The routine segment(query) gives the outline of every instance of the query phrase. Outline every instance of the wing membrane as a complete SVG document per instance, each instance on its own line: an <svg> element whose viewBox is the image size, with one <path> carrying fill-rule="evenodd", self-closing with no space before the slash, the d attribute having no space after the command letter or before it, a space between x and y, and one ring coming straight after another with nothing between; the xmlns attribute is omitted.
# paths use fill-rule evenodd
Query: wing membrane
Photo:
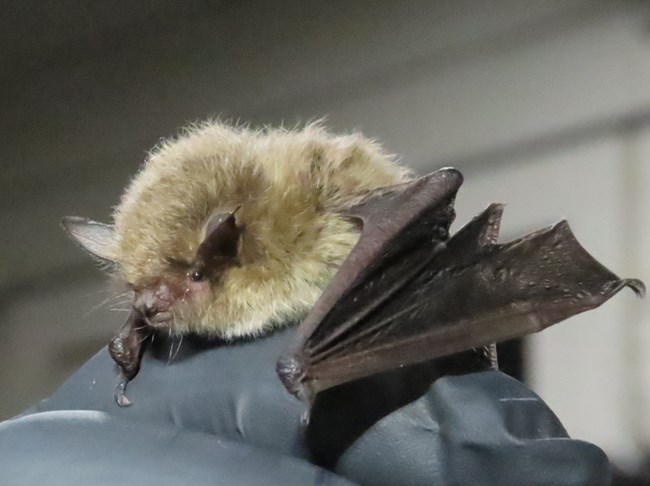
<svg viewBox="0 0 650 486"><path fill-rule="evenodd" d="M381 199L382 211L373 211L371 200L365 207L364 230L357 246L314 308L300 326L295 343L278 362L278 371L289 391L304 398L332 386L376 373L536 332L578 313L597 307L627 285L641 295L645 289L640 281L620 279L588 254L577 241L565 221L506 244L496 244L502 205L493 204L449 240L447 232L453 216L453 198L461 181L460 177L436 191L422 192L423 182L393 193L390 199ZM400 225L380 224L377 214L388 220L396 219L390 214L393 208L401 210ZM446 180L435 173L425 181L436 184ZM403 202L413 198L417 201L407 208Z"/></svg>

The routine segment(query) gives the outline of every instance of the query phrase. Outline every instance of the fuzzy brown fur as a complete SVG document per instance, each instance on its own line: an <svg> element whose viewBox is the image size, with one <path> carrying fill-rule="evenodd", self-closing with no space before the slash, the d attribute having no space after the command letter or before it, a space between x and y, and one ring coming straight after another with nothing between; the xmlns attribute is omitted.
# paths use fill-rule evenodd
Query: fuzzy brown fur
<svg viewBox="0 0 650 486"><path fill-rule="evenodd" d="M240 264L227 270L217 283L211 283L207 295L174 305L174 333L194 332L228 338L256 334L277 325L301 318L314 303L358 239L358 227L333 209L351 201L361 192L406 181L411 176L375 143L360 135L333 136L316 123L299 130L273 129L255 130L213 122L188 130L178 138L164 142L151 153L141 171L126 190L114 215L116 232L107 255L117 263L118 275L136 289L166 280L174 271L171 261L190 261L205 235L207 222L213 214L228 212L240 205L236 221L244 227L239 256Z"/></svg>

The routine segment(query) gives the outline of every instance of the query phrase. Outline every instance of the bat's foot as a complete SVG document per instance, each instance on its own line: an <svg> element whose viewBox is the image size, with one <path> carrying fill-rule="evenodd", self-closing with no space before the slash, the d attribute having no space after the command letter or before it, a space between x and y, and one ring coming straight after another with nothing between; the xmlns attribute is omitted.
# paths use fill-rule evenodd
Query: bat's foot
<svg viewBox="0 0 650 486"><path fill-rule="evenodd" d="M302 427L306 427L309 425L311 416L311 409L310 407L305 409L305 410L301 415L300 419L300 423Z"/></svg>
<svg viewBox="0 0 650 486"><path fill-rule="evenodd" d="M499 370L498 357L497 348L497 344L495 343L491 343L488 348L489 358L491 367L495 370Z"/></svg>
<svg viewBox="0 0 650 486"><path fill-rule="evenodd" d="M303 383L298 390L296 395L299 400L304 404L305 408L304 412L301 414L300 421L301 425L304 427L308 426L310 422L311 412L315 396L311 388L307 385Z"/></svg>
<svg viewBox="0 0 650 486"><path fill-rule="evenodd" d="M125 394L128 381L127 379L122 379L117 385L115 389L114 395L114 399L117 405L122 408L128 407L132 405L132 403Z"/></svg>

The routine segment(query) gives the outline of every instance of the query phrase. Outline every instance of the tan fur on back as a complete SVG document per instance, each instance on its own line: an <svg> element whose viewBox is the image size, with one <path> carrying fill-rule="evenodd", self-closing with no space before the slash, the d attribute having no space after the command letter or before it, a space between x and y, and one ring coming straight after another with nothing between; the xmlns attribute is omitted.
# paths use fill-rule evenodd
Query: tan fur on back
<svg viewBox="0 0 650 486"><path fill-rule="evenodd" d="M188 131L178 139L167 141L152 152L144 167L127 189L114 215L117 237L110 253L119 266L122 277L131 285L140 287L162 279L171 271L169 261L189 261L204 237L206 224L211 214L227 212L241 204L236 220L245 227L241 245L241 265L228 270L219 282L211 287L210 297L200 302L180 304L175 312L175 332L195 332L226 337L256 334L268 328L301 318L313 304L356 242L359 233L354 224L331 209L353 198L359 192L407 181L410 175L376 144L360 135L333 136L316 124L300 130L268 129L259 131L212 122Z"/></svg>

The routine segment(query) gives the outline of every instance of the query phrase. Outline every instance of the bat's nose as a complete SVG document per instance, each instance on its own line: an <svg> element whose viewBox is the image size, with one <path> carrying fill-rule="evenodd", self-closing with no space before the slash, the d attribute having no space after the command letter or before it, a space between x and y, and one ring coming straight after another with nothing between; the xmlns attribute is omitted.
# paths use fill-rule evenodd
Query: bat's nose
<svg viewBox="0 0 650 486"><path fill-rule="evenodd" d="M136 293L134 304L134 309L148 317L154 316L158 314L168 312L173 302L173 296L168 286L163 284L153 289L144 289Z"/></svg>
<svg viewBox="0 0 650 486"><path fill-rule="evenodd" d="M152 315L156 310L156 304L155 293L150 290L144 290L137 293L135 298L134 305L133 304L134 309L147 316Z"/></svg>

